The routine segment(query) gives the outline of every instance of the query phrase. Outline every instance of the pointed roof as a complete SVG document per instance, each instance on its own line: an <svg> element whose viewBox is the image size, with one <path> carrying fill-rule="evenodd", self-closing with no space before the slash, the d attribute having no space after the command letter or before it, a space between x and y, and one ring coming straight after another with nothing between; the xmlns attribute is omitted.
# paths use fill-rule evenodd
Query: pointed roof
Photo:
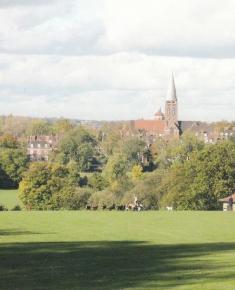
<svg viewBox="0 0 235 290"><path fill-rule="evenodd" d="M155 116L164 116L163 112L162 114L161 106L160 109L159 108L158 112L155 113Z"/></svg>
<svg viewBox="0 0 235 290"><path fill-rule="evenodd" d="M167 100L170 100L177 101L177 97L175 85L173 72L171 75L169 84L167 94Z"/></svg>

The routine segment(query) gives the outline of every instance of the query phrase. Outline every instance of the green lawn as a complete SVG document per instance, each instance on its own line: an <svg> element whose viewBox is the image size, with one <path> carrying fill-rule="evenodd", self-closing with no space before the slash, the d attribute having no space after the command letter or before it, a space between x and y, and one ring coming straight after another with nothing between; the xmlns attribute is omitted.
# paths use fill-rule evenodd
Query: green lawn
<svg viewBox="0 0 235 290"><path fill-rule="evenodd" d="M235 213L225 212L94 212L79 211L40 212L4 212L0 213L0 289L7 290L67 290L72 289L83 290L101 290L136 289L143 290L164 289L230 290L235 290Z"/></svg>
<svg viewBox="0 0 235 290"><path fill-rule="evenodd" d="M13 207L17 205L21 205L21 203L18 197L18 190L4 190L0 189L0 204L3 204L6 208L7 206L8 210L12 209Z"/></svg>

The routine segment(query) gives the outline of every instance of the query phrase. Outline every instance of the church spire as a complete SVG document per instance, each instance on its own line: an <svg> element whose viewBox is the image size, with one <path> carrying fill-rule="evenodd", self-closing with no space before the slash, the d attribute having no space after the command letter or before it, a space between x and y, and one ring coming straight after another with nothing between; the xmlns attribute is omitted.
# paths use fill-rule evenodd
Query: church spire
<svg viewBox="0 0 235 290"><path fill-rule="evenodd" d="M167 100L177 101L177 97L175 85L174 78L174 76L172 72L170 79L169 85L167 93Z"/></svg>

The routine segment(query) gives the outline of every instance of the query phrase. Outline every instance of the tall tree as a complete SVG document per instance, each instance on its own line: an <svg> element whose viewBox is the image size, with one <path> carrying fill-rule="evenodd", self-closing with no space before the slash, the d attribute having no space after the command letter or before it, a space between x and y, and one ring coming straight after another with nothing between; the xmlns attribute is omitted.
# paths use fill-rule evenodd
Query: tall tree
<svg viewBox="0 0 235 290"><path fill-rule="evenodd" d="M221 142L221 143L206 146L203 150L192 152L188 159L181 163L176 163L169 168L164 176L162 184L165 194L164 200L175 205L175 207L181 209L192 209L209 210L218 209L220 205L218 200L223 197L232 193L235 189L235 145L231 142Z"/></svg>
<svg viewBox="0 0 235 290"><path fill-rule="evenodd" d="M88 131L81 127L70 130L67 134L66 133L59 143L57 152L55 154L54 159L60 162L65 165L72 161L76 162L78 171L92 171L97 163L98 150L97 147L97 142L94 136L89 133Z"/></svg>
<svg viewBox="0 0 235 290"><path fill-rule="evenodd" d="M2 173L0 175L0 187L5 188L16 188L21 180L24 172L27 170L28 164L29 161L25 151L20 149L13 149L5 148L0 150L0 168Z"/></svg>

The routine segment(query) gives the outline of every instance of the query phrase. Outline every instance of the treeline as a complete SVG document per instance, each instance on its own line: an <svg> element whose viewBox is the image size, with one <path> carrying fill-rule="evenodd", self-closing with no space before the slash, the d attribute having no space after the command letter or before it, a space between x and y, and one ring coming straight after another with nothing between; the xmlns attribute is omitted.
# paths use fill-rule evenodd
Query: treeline
<svg viewBox="0 0 235 290"><path fill-rule="evenodd" d="M33 135L53 135L62 133L71 128L71 126L76 126L76 121L72 122L66 119L61 118L59 119L49 119L35 118L16 116L10 115L8 116L0 116L0 135L11 135L15 137L20 138L20 140L26 140L28 136Z"/></svg>
<svg viewBox="0 0 235 290"><path fill-rule="evenodd" d="M16 137L22 139L26 138L31 135L51 135L60 134L66 132L72 126L80 125L80 121L76 120L71 121L63 118L47 118L49 119L42 118L38 118L18 116L8 115L6 116L0 116L0 135L8 134ZM94 125L94 127L105 125L102 127L111 127L115 129L122 130L129 129L129 122L110 122L92 121L94 122L87 122ZM235 127L235 122L219 121L221 122L210 123L210 127L213 131L218 132L223 132L227 130L231 130Z"/></svg>
<svg viewBox="0 0 235 290"><path fill-rule="evenodd" d="M23 137L26 131L17 137L7 131L1 131L0 142L0 188L6 188L19 187L20 197L27 209L34 210L82 209L89 205L99 208L122 205L133 203L135 195L146 209L159 209L168 206L181 210L187 209L196 210L215 210L220 208L219 199L232 193L235 189L235 140L222 141L215 144L206 145L191 134L185 134L181 138L168 141L160 139L150 146L125 124L117 123L107 123L98 129L83 127L62 119L52 122L37 120L31 126L31 133L39 134L55 133L61 136L57 149L51 154L49 162L38 162L30 163L26 153L26 144Z"/></svg>

